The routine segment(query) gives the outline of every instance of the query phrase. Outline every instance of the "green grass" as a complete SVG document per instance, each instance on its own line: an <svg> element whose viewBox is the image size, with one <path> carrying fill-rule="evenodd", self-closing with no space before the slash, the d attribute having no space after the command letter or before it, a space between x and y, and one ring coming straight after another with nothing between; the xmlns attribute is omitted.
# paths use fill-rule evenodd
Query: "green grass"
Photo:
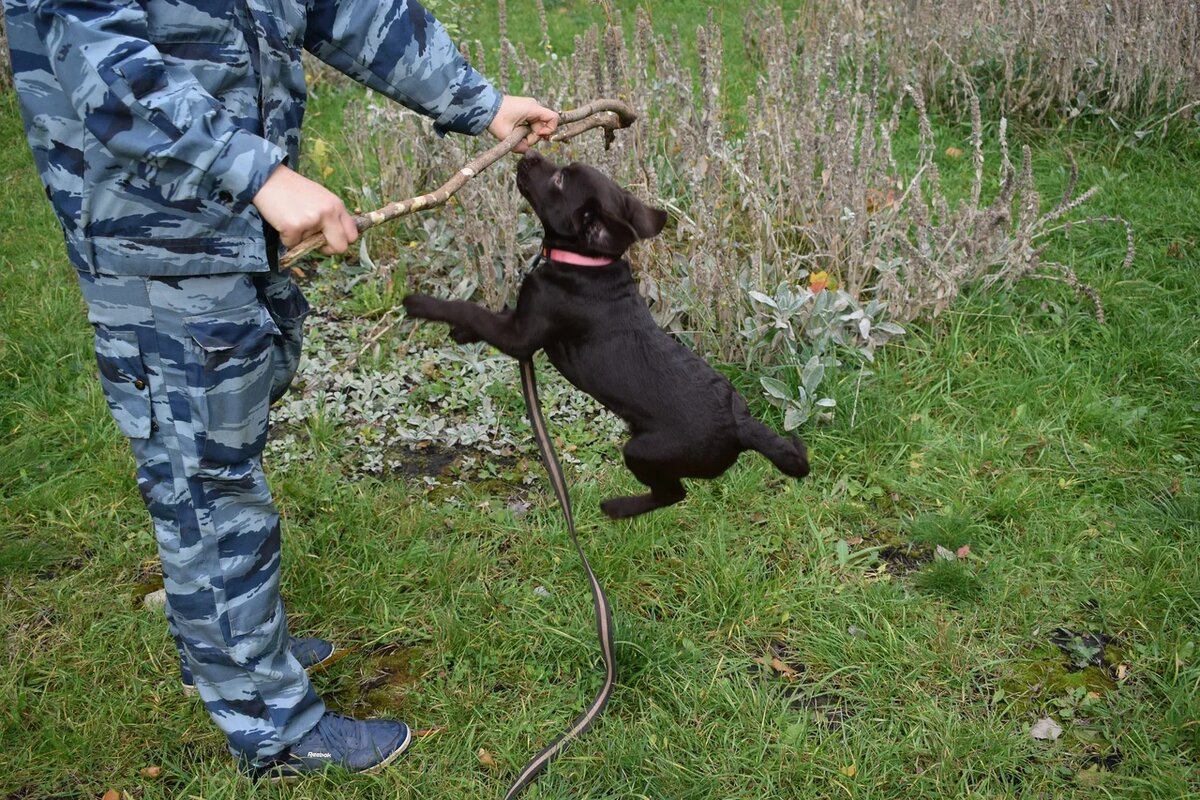
<svg viewBox="0 0 1200 800"><path fill-rule="evenodd" d="M636 27L637 10L640 5L649 8L652 27L656 34L674 42L677 33L686 65L694 69L697 65L694 48L698 26L707 24L707 5L684 0L660 0L651 4L628 0L614 0L608 4L615 19L618 12L629 42ZM756 76L753 65L747 57L745 42L741 34L748 5L743 3L713 4L713 20L722 30L728 32L723 41L724 69L722 76L722 90L724 94L743 97L751 90ZM596 24L602 29L609 20L609 11L603 3L548 0L545 4L547 24L552 46L560 57L568 58L574 50L574 38ZM497 57L491 44L498 36L500 23L497 3L466 3L457 14L451 13L443 16L458 39L483 42L488 53L487 66L496 67ZM529 0L511 0L507 5L508 12L507 35L510 40L525 47L529 54L542 52L541 29L535 1ZM789 16L806 5L805 0L782 0L779 4Z"/></svg>
<svg viewBox="0 0 1200 800"><path fill-rule="evenodd" d="M1082 167L1081 186L1100 185L1094 211L1123 214L1137 227L1139 251L1133 271L1121 273L1122 231L1079 228L1056 252L1102 292L1110 323L1097 326L1085 303L1057 284L1025 283L1010 295L972 298L884 350L871 378L844 371L834 389L840 411L835 425L806 431L815 471L803 484L790 483L751 456L719 481L694 484L688 502L623 525L601 519L598 501L635 485L611 451L599 473L575 476L573 491L585 544L615 606L622 680L606 715L531 791L530 797L764 798L1181 797L1199 793L1200 720L1200 343L1194 321L1200 289L1200 143L1175 140L1116 150L1114 138L1037 141L1035 170L1052 198L1066 177L1062 152L1069 143ZM314 679L333 706L356 714L395 714L440 732L420 740L401 766L377 777L332 776L287 787L254 787L238 778L202 707L178 693L173 652L160 617L135 605L154 563L153 536L134 485L131 460L100 396L84 309L20 131L12 96L0 97L0 511L0 797L95 797L112 787L138 798L499 796L516 769L590 700L599 672L589 599L551 496L540 483L528 515L513 517L504 485L471 486L457 504L432 502L414 481L353 479L340 471L348 454L322 446L271 479L285 519L284 587L294 630L324 634L358 649ZM1110 634L1109 669L1073 672L1049 636L1056 627ZM336 142L338 97L316 103L315 131ZM1029 726L1048 713L1066 729L1057 743L1034 741ZM952 564L930 562L932 548L968 544L971 557ZM480 766L478 749L494 753L499 769ZM164 769L156 780L138 774L150 764Z"/></svg>

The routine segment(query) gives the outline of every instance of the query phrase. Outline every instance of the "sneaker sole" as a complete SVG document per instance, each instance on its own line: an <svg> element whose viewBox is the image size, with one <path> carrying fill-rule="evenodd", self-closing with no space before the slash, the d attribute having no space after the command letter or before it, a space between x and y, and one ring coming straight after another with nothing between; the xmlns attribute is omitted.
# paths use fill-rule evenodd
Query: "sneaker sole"
<svg viewBox="0 0 1200 800"><path fill-rule="evenodd" d="M413 730L411 726L406 726L407 736L397 747L397 748L379 763L371 767L352 774L365 775L371 775L379 773L407 751L413 740ZM323 770L310 773L266 776L272 784L289 783L296 782L303 778L318 774Z"/></svg>
<svg viewBox="0 0 1200 800"><path fill-rule="evenodd" d="M328 655L323 659L305 668L305 670L309 675L335 660L335 656L339 654L339 650L335 645ZM181 681L181 688L182 692L185 697L192 697L197 695L198 691L194 684L186 684Z"/></svg>

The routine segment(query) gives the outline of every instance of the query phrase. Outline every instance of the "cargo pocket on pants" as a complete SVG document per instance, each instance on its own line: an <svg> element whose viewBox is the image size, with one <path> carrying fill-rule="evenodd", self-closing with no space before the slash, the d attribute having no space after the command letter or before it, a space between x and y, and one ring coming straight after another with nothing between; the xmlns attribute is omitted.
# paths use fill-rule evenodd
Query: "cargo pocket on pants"
<svg viewBox="0 0 1200 800"><path fill-rule="evenodd" d="M151 433L151 401L147 376L135 331L115 331L102 324L95 324L95 352L103 390L112 415L121 433L131 439L147 439Z"/></svg>
<svg viewBox="0 0 1200 800"><path fill-rule="evenodd" d="M268 426L268 411L273 369L272 347L280 331L265 307L257 301L239 308L184 317L184 328L197 345L196 364L188 369L188 383L197 417L195 434L201 472L211 471L243 462L260 454L265 446Z"/></svg>

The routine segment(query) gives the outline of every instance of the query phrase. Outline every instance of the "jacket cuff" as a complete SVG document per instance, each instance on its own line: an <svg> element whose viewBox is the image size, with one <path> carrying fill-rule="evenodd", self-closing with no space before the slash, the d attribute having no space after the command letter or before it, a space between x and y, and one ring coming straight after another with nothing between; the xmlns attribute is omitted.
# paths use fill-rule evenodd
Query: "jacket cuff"
<svg viewBox="0 0 1200 800"><path fill-rule="evenodd" d="M439 136L444 136L448 131L475 136L485 131L496 115L504 95L497 90L471 66L464 63L462 68L461 79L452 90L450 104L435 118L434 129Z"/></svg>
<svg viewBox="0 0 1200 800"><path fill-rule="evenodd" d="M235 129L205 175L209 196L222 203L230 205L237 214L249 204L275 169L287 160L287 153L280 147L246 130Z"/></svg>

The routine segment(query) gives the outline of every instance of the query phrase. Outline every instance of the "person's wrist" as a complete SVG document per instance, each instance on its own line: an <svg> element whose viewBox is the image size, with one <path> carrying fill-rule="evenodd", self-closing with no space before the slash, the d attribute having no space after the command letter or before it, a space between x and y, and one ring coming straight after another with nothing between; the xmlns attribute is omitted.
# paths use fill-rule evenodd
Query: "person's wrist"
<svg viewBox="0 0 1200 800"><path fill-rule="evenodd" d="M253 196L252 202L257 207L260 202L271 195L277 187L289 180L290 174L294 172L285 164L281 162L272 169Z"/></svg>
<svg viewBox="0 0 1200 800"><path fill-rule="evenodd" d="M211 198L232 208L235 213L240 213L253 199L276 169L286 161L287 155L283 149L271 142L248 131L237 129L230 136L221 152L209 167L203 182Z"/></svg>

